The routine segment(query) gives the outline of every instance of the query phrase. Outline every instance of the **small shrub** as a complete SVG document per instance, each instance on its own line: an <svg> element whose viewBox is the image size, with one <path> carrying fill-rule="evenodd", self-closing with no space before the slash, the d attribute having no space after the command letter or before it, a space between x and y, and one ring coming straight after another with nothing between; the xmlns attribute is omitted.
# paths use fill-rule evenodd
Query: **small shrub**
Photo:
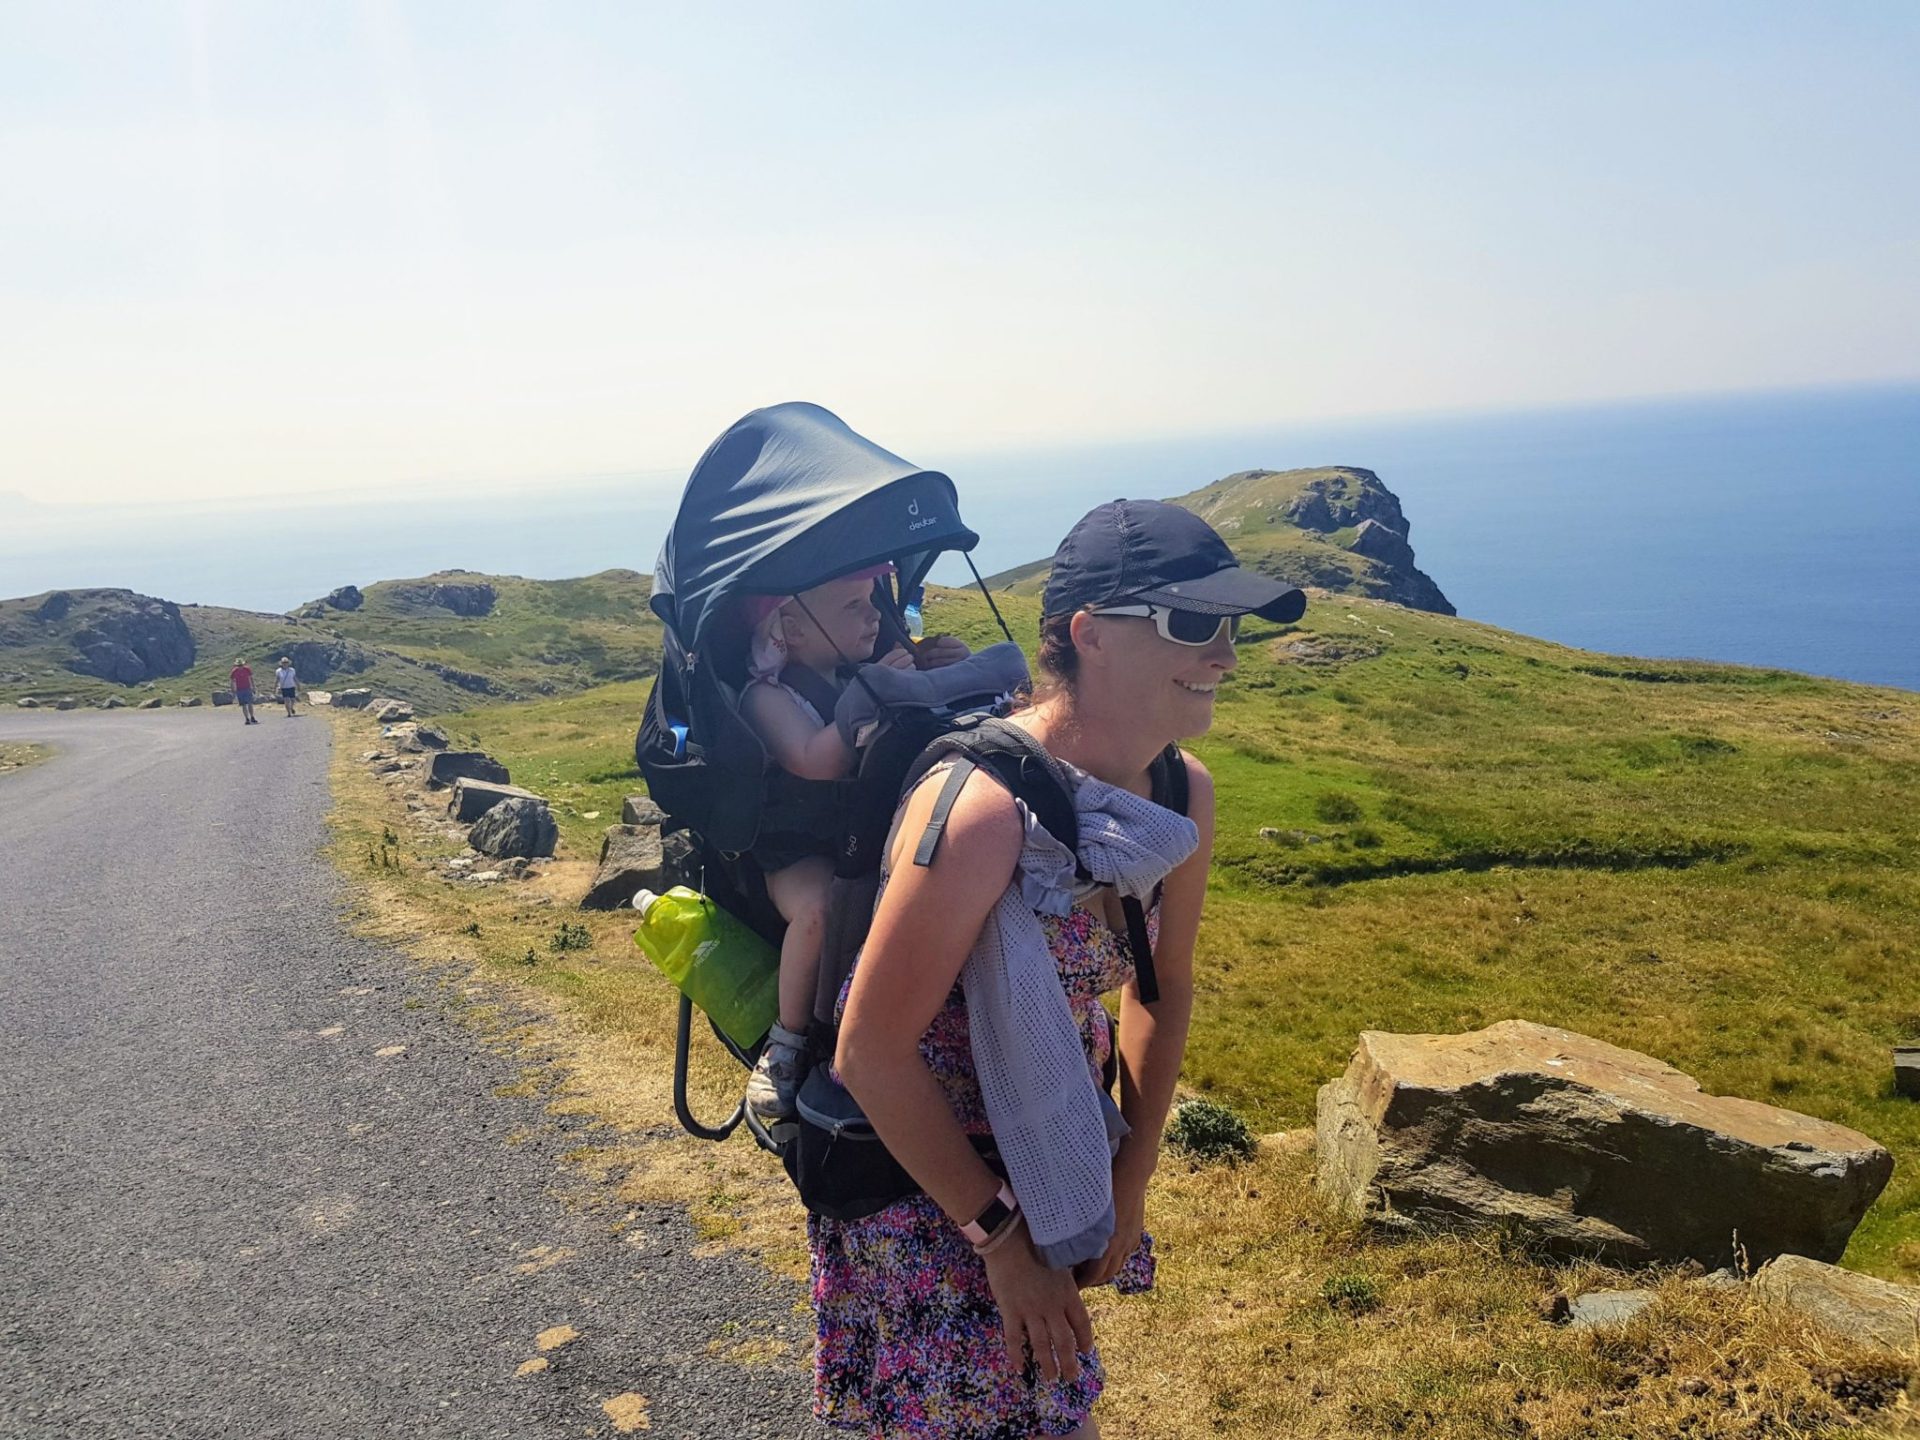
<svg viewBox="0 0 1920 1440"><path fill-rule="evenodd" d="M532 967L537 966L538 962L538 958L535 950L529 946L520 962L523 966Z"/></svg>
<svg viewBox="0 0 1920 1440"><path fill-rule="evenodd" d="M1353 827L1348 838L1355 847L1365 849L1376 848L1383 843L1383 836L1378 830L1369 825L1363 824Z"/></svg>
<svg viewBox="0 0 1920 1440"><path fill-rule="evenodd" d="M1321 1286L1321 1297L1330 1309L1353 1316L1363 1315L1378 1309L1382 1302L1379 1285L1372 1277L1359 1273L1346 1273L1329 1277Z"/></svg>
<svg viewBox="0 0 1920 1440"><path fill-rule="evenodd" d="M558 952L590 949L593 943L591 933L585 925L566 922L562 922L550 942L551 948Z"/></svg>
<svg viewBox="0 0 1920 1440"><path fill-rule="evenodd" d="M1224 1161L1235 1164L1254 1155L1256 1143L1245 1121L1230 1108L1209 1100L1197 1099L1185 1102L1179 1106L1166 1132L1167 1144L1197 1162Z"/></svg>
<svg viewBox="0 0 1920 1440"><path fill-rule="evenodd" d="M383 845L388 846L396 846L398 843L398 837L390 827L383 827L382 838Z"/></svg>
<svg viewBox="0 0 1920 1440"><path fill-rule="evenodd" d="M478 937L481 933L481 928L478 921L471 921L461 928L459 933L470 936Z"/></svg>
<svg viewBox="0 0 1920 1440"><path fill-rule="evenodd" d="M1328 791L1317 796L1314 803L1315 814L1321 820L1330 823L1347 823L1358 820L1362 813L1361 805L1353 796L1341 791Z"/></svg>

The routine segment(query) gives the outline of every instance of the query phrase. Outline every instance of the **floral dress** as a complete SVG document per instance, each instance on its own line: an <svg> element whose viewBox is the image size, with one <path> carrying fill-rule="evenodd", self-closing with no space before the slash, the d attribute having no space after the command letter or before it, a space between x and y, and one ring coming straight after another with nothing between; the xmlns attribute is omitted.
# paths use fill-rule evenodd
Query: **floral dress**
<svg viewBox="0 0 1920 1440"><path fill-rule="evenodd" d="M984 1263L937 1203L917 1193L868 1218L840 1222L812 1216L809 1223L813 1301L818 1324L814 1412L825 1423L879 1440L1026 1440L1033 1435L1069 1435L1085 1422L1104 1382L1097 1351L1081 1353L1082 1376L1075 1382L1052 1382L1009 1365L999 1310L989 1289ZM1101 916L1077 903L1068 915L1040 917L1097 1084L1113 1051L1113 1025L1099 998L1134 978L1130 951ZM919 1044L922 1055L968 1135L991 1133L973 1065L964 997L957 985ZM1153 1285L1153 1242L1146 1236L1113 1282L1122 1294L1144 1291ZM1157 934L1158 907L1149 912L1149 934Z"/></svg>

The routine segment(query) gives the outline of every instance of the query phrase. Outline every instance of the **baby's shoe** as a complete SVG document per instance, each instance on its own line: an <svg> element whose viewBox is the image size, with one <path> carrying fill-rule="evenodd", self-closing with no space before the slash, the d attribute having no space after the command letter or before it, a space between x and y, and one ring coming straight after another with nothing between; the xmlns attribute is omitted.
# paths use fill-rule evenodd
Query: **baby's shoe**
<svg viewBox="0 0 1920 1440"><path fill-rule="evenodd" d="M806 1038L777 1024L772 1028L746 1088L746 1103L762 1122L772 1122L789 1118L795 1114L795 1097L805 1069Z"/></svg>

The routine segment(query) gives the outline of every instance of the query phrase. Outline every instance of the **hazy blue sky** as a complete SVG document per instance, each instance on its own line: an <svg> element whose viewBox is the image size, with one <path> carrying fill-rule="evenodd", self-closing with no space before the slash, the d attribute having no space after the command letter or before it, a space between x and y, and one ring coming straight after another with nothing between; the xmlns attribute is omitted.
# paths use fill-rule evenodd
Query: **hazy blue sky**
<svg viewBox="0 0 1920 1440"><path fill-rule="evenodd" d="M810 397L908 454L1403 412L1920 377L1920 3L1127 5L272 3L4 3L0 20L0 489L49 503L373 488L423 476L497 481L688 465L716 430L754 404Z"/></svg>

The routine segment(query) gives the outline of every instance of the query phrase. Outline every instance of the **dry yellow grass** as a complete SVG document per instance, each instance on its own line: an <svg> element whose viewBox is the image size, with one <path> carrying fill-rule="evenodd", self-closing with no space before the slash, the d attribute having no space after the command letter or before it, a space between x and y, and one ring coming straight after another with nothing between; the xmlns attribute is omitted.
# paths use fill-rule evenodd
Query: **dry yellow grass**
<svg viewBox="0 0 1920 1440"><path fill-rule="evenodd" d="M1837 1434L1916 1434L1914 1362L1837 1347L1802 1322L1758 1310L1744 1293L1705 1289L1681 1274L1626 1275L1594 1265L1549 1265L1491 1237L1387 1238L1327 1211L1313 1191L1311 1147L1298 1134L1268 1141L1247 1165L1196 1169L1169 1155L1154 1186L1149 1210L1162 1255L1158 1290L1146 1297L1093 1296L1092 1306L1111 1378L1099 1415L1111 1440L1176 1440L1180 1437L1536 1437L1540 1440L1809 1437ZM777 1165L741 1138L717 1147L677 1134L670 1105L673 995L631 944L632 918L574 911L586 862L564 851L543 881L522 888L451 886L424 863L455 846L424 835L405 807L406 786L384 784L351 759L375 733L361 716L336 717L334 855L358 888L366 930L448 970L452 1008L524 1060L522 1090L549 1094L552 1108L604 1119L614 1138L575 1152L583 1183L612 1187L626 1202L683 1204L713 1245L748 1250L790 1276L804 1269L803 1217ZM1655 1283L1658 1305L1630 1327L1605 1335L1553 1327L1540 1314L1550 1295ZM708 1044L695 1083L698 1108L711 1115L738 1097L739 1069ZM746 1363L805 1363L757 1334L711 1336L710 1352ZM561 920L587 925L592 948L556 953L547 944Z"/></svg>

